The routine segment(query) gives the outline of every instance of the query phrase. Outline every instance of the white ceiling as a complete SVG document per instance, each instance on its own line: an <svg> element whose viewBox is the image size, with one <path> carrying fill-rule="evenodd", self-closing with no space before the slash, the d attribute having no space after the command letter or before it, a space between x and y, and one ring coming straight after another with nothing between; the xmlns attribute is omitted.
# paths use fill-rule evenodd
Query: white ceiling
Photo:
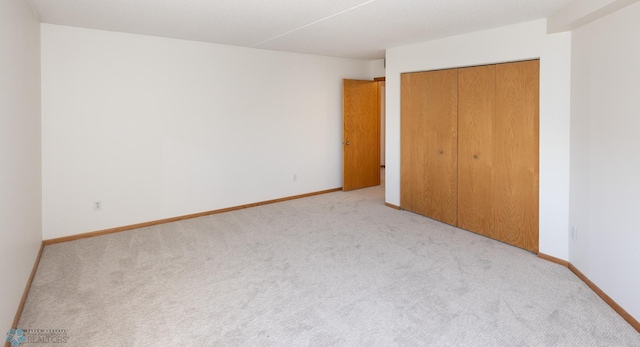
<svg viewBox="0 0 640 347"><path fill-rule="evenodd" d="M384 58L384 49L397 46L548 17L568 4L573 0L311 0L27 0L42 22L63 25L200 41L247 47L367 60Z"/></svg>

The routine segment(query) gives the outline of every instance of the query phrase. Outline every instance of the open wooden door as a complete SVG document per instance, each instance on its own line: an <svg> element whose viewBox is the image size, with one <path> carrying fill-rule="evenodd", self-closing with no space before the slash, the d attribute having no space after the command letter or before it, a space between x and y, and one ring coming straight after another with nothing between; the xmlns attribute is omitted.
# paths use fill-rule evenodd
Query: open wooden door
<svg viewBox="0 0 640 347"><path fill-rule="evenodd" d="M343 187L344 191L380 185L380 124L379 105L380 101L379 90L379 83L375 81L351 80L344 79L343 84Z"/></svg>

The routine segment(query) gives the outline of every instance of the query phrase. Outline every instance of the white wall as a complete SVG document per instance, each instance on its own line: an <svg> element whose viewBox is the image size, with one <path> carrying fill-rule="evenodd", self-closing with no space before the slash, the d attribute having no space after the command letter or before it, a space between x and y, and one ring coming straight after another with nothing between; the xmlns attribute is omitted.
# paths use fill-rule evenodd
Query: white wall
<svg viewBox="0 0 640 347"><path fill-rule="evenodd" d="M373 79L379 77L384 77L385 75L385 59L377 59L379 60L374 60L369 62L370 66L370 79Z"/></svg>
<svg viewBox="0 0 640 347"><path fill-rule="evenodd" d="M41 227L40 100L40 39L39 24L28 5L25 1L1 0L0 5L0 65L0 275L2 279L0 286L0 331L5 332L10 328L42 240Z"/></svg>
<svg viewBox="0 0 640 347"><path fill-rule="evenodd" d="M47 239L329 189L342 187L342 78L367 79L371 73L370 62L251 49L188 41L42 24L43 187L43 236ZM93 211L93 201L102 201L103 207L98 213Z"/></svg>
<svg viewBox="0 0 640 347"><path fill-rule="evenodd" d="M640 229L640 135L640 64L640 3L637 3L578 29L573 33L571 139L571 199L570 224L577 228L577 239L570 242L570 261L636 319L640 320Z"/></svg>
<svg viewBox="0 0 640 347"><path fill-rule="evenodd" d="M400 73L514 61L535 58L541 58L540 96L540 252L563 259L568 260L568 212L569 190L570 65L571 49L571 33L546 35L546 21L540 20L506 27L395 48L387 50L386 65L386 202L399 206L400 200Z"/></svg>

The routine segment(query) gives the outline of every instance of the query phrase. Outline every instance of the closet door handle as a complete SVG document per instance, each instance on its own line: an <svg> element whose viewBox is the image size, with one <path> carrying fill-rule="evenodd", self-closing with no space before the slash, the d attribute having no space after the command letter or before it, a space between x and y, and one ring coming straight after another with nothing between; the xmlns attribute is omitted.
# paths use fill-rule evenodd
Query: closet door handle
<svg viewBox="0 0 640 347"><path fill-rule="evenodd" d="M478 157L477 153L476 155L475 153L473 156L473 159L477 159Z"/></svg>
<svg viewBox="0 0 640 347"><path fill-rule="evenodd" d="M439 154L441 155L445 153L444 152L443 150L439 150Z"/></svg>

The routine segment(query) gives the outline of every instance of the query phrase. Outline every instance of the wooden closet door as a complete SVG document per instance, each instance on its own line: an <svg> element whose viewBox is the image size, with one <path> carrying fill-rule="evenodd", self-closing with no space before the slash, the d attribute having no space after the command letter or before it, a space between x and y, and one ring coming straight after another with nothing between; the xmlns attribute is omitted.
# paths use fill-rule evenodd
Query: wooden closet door
<svg viewBox="0 0 640 347"><path fill-rule="evenodd" d="M494 132L495 141L494 166L494 185L495 231L497 239L534 252L538 252L538 233L539 139L539 60L496 65L496 108Z"/></svg>
<svg viewBox="0 0 640 347"><path fill-rule="evenodd" d="M427 98L425 97L428 88L427 71L418 73L406 73L401 75L401 186L401 199L400 204L401 208L418 213L424 214L426 178L424 172L426 164L425 141L424 137L427 132L426 104Z"/></svg>
<svg viewBox="0 0 640 347"><path fill-rule="evenodd" d="M458 69L459 77L458 135L458 227L495 238L494 232L494 186L493 161L495 98L496 77L494 65Z"/></svg>
<svg viewBox="0 0 640 347"><path fill-rule="evenodd" d="M402 74L401 87L401 207L452 225L457 225L457 75L457 69L407 74Z"/></svg>

